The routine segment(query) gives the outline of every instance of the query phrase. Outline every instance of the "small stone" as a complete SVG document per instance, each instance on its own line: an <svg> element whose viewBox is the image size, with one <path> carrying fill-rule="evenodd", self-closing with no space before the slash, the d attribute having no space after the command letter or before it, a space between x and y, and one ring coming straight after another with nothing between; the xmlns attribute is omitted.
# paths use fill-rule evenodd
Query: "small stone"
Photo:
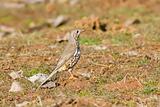
<svg viewBox="0 0 160 107"><path fill-rule="evenodd" d="M15 29L14 28L3 25L0 25L0 31L7 32L11 32L9 33L15 32Z"/></svg>
<svg viewBox="0 0 160 107"><path fill-rule="evenodd" d="M70 34L71 33L67 33L67 34L63 36L58 36L56 40L56 41L60 43L68 40L68 38Z"/></svg>
<svg viewBox="0 0 160 107"><path fill-rule="evenodd" d="M15 36L12 34L15 34L15 29L11 27L3 25L0 25L0 38L6 37L9 36Z"/></svg>
<svg viewBox="0 0 160 107"><path fill-rule="evenodd" d="M68 17L61 15L56 18L54 19L49 19L48 22L49 23L53 25L54 27L58 27L66 23L69 19Z"/></svg>
<svg viewBox="0 0 160 107"><path fill-rule="evenodd" d="M80 75L87 79L91 78L91 73L80 73Z"/></svg>
<svg viewBox="0 0 160 107"><path fill-rule="evenodd" d="M10 89L9 92L19 92L23 90L23 89L20 84L20 83L16 81L15 80L12 84Z"/></svg>
<svg viewBox="0 0 160 107"><path fill-rule="evenodd" d="M39 73L37 74L32 76L28 78L27 78L30 82L35 83L37 81L38 82L42 82L49 76L47 74Z"/></svg>
<svg viewBox="0 0 160 107"><path fill-rule="evenodd" d="M45 84L40 87L44 88L54 88L58 85L54 82L50 81Z"/></svg>
<svg viewBox="0 0 160 107"><path fill-rule="evenodd" d="M142 22L138 19L129 19L124 23L125 27L127 27L134 24L138 24Z"/></svg>
<svg viewBox="0 0 160 107"><path fill-rule="evenodd" d="M12 79L16 79L24 76L22 75L23 73L23 71L19 70L21 71L16 72L14 71L9 74L9 75Z"/></svg>

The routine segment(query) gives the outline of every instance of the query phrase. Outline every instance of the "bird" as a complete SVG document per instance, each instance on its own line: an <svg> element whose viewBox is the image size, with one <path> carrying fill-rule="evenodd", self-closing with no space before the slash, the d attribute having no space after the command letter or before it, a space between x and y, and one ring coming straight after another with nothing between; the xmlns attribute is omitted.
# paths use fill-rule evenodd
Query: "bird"
<svg viewBox="0 0 160 107"><path fill-rule="evenodd" d="M65 48L62 54L59 59L57 64L55 68L49 76L39 85L37 89L38 89L44 84L51 78L54 78L55 79L57 74L62 71L63 71L67 70L70 74L70 79L74 78L74 74L73 76L72 71L75 65L76 65L80 58L81 53L80 52L79 35L80 37L81 32L85 32L84 31L83 29L76 29L72 30L72 31L68 33L68 43Z"/></svg>

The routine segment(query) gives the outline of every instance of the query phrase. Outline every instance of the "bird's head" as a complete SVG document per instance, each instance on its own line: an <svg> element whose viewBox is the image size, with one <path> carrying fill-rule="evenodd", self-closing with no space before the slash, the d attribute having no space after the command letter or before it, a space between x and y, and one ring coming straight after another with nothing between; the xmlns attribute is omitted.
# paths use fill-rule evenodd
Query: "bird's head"
<svg viewBox="0 0 160 107"><path fill-rule="evenodd" d="M79 40L78 39L81 32L85 32L84 31L83 29L75 29L77 30L73 30L72 29L71 34L75 40Z"/></svg>

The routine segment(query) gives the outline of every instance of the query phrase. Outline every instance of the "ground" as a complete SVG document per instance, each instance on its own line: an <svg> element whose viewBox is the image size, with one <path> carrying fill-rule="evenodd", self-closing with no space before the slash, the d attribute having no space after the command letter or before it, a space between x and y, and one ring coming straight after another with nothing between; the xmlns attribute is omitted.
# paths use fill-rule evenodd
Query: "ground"
<svg viewBox="0 0 160 107"><path fill-rule="evenodd" d="M117 107L121 106L134 107L140 107L144 106L151 107L156 107L160 106L160 27L160 16L159 12L160 8L160 0L133 0L135 1L127 0L85 0L71 6L68 2L54 3L47 3L28 4L24 7L19 9L4 8L0 6L0 25L4 25L16 29L17 34L13 35L10 34L5 37L0 37L0 86L1 84L0 93L0 106L15 106L15 104L27 101L30 103L26 106L39 106L72 107L108 107L113 106ZM22 70L27 77L31 76L40 72L43 73L50 74L52 68L54 68L67 41L58 43L57 37L65 35L69 31L76 28L81 28L86 30L80 35L81 56L80 60L73 70L74 74L78 76L79 78L75 80L67 80L68 76L67 72L61 75L58 81L60 85L52 89L41 89L35 92L35 90L39 83L33 84L29 82L24 78L17 79L25 89L21 92L15 93L8 92L13 81L8 74L13 71L17 71ZM43 26L40 28L30 30L32 25L43 25L48 18L54 18L59 15L66 15L70 20L66 23L58 27L48 26ZM18 3L22 0L1 0L1 3L7 2L8 3ZM89 77L82 76L81 74L89 74Z"/></svg>

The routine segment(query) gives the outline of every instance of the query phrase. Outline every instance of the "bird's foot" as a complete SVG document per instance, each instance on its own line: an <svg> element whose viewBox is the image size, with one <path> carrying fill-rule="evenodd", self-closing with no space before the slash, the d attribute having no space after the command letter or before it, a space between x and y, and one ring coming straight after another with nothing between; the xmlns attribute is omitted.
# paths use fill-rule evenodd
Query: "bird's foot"
<svg viewBox="0 0 160 107"><path fill-rule="evenodd" d="M71 75L69 78L69 80L74 80L78 79L78 77L72 74Z"/></svg>

